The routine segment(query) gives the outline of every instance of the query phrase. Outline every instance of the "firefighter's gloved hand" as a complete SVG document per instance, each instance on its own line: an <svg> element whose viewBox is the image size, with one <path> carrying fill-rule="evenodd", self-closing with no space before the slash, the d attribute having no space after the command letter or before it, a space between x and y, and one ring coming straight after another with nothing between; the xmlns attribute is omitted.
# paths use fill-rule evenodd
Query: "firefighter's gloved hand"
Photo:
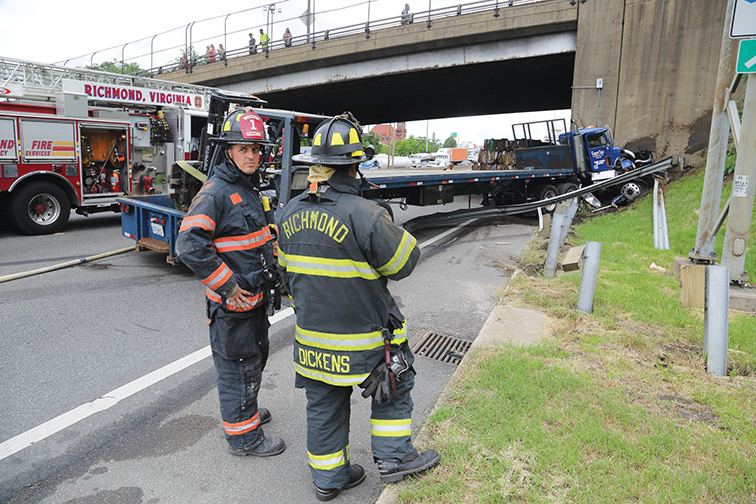
<svg viewBox="0 0 756 504"><path fill-rule="evenodd" d="M389 403L396 391L396 384L404 381L406 374L410 369L402 353L400 352L390 357L390 366L387 366L384 360L379 363L365 380L358 387L365 389L361 394L364 399L371 395L378 404L384 404Z"/></svg>

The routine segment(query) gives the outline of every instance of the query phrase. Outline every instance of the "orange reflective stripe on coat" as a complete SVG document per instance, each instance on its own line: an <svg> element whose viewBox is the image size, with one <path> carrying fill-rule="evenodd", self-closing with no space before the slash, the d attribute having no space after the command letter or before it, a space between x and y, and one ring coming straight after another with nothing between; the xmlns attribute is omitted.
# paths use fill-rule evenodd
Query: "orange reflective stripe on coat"
<svg viewBox="0 0 756 504"><path fill-rule="evenodd" d="M243 422L235 423L230 423L223 421L224 431L229 435L238 435L246 433L251 431L255 429L259 426L260 422L259 417L259 412L251 418Z"/></svg>
<svg viewBox="0 0 756 504"><path fill-rule="evenodd" d="M216 225L214 221L206 215L202 214L196 215L190 215L183 219L182 224L180 228L180 233L192 227L198 227L204 229L208 231L212 234L215 231Z"/></svg>
<svg viewBox="0 0 756 504"><path fill-rule="evenodd" d="M234 311L241 312L249 311L258 307L263 304L263 292L261 292L254 296L246 298L252 303L247 307L239 307L231 303L227 300L225 305L227 309ZM208 289L206 294L209 299L214 302L218 303L222 303L222 298L214 292Z"/></svg>
<svg viewBox="0 0 756 504"><path fill-rule="evenodd" d="M210 289L214 290L222 285L231 278L232 272L225 263L222 263L210 276L200 281Z"/></svg>
<svg viewBox="0 0 756 504"><path fill-rule="evenodd" d="M272 240L273 238L268 226L256 232L241 236L234 236L219 238L212 241L218 252L223 253L238 250L249 250L259 247Z"/></svg>

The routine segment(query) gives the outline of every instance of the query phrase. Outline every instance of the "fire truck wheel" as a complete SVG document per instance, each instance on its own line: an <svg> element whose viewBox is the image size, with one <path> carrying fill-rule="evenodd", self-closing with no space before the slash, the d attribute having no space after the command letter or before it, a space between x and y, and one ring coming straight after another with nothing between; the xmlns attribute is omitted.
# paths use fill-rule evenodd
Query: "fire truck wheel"
<svg viewBox="0 0 756 504"><path fill-rule="evenodd" d="M31 235L51 234L60 231L68 222L70 214L70 202L64 191L54 184L47 182L37 182L20 189L13 199L11 205L11 213L15 224L21 231Z"/></svg>

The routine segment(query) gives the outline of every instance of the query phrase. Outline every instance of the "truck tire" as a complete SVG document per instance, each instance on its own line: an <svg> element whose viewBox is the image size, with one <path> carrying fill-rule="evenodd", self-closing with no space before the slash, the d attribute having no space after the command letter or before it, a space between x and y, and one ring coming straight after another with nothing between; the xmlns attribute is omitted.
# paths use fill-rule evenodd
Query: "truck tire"
<svg viewBox="0 0 756 504"><path fill-rule="evenodd" d="M623 185L620 190L621 194L627 198L629 203L637 199L649 189L644 182L640 180L633 180Z"/></svg>
<svg viewBox="0 0 756 504"><path fill-rule="evenodd" d="M11 204L11 213L14 224L22 232L32 235L52 234L61 230L69 220L70 212L70 202L64 191L59 187L49 182L35 182L19 190L13 197Z"/></svg>
<svg viewBox="0 0 756 504"><path fill-rule="evenodd" d="M537 187L535 191L534 196L535 200L538 201L555 197L559 194L556 187L550 184L546 184ZM556 203L552 203L552 204L542 207L542 213L553 213L556 207Z"/></svg>
<svg viewBox="0 0 756 504"><path fill-rule="evenodd" d="M565 194L573 191L578 189L578 185L574 183L568 182L566 183L562 183L557 185L557 191L559 195Z"/></svg>

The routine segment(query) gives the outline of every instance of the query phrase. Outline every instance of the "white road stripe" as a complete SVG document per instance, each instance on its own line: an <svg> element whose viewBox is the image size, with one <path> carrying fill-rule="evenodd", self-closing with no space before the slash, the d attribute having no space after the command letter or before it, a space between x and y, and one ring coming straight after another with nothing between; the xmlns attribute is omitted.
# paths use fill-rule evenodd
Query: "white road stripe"
<svg viewBox="0 0 756 504"><path fill-rule="evenodd" d="M210 356L212 352L209 345L199 350L108 393L93 401L80 406L6 441L0 444L0 460L4 459L98 412L108 409L124 399ZM294 314L292 307L280 311L270 318L271 325Z"/></svg>
<svg viewBox="0 0 756 504"><path fill-rule="evenodd" d="M452 233L460 229L477 220L477 218L473 218L466 221L458 226L447 231L426 241L419 245L421 249L430 245L442 239Z"/></svg>
<svg viewBox="0 0 756 504"><path fill-rule="evenodd" d="M108 409L124 399L187 368L212 355L209 345L197 351L110 392L91 402L80 406L12 438L0 443L0 461L98 412ZM478 219L473 218L443 233L420 244L419 248L427 247ZM280 311L270 318L271 325L294 314L292 307Z"/></svg>

